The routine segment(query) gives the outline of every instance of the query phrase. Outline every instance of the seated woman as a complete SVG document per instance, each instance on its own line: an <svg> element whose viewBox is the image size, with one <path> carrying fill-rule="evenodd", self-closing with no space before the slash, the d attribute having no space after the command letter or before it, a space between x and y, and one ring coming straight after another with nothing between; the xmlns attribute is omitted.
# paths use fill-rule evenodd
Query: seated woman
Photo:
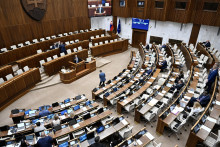
<svg viewBox="0 0 220 147"><path fill-rule="evenodd" d="M61 122L58 115L56 114L54 117L54 119L52 123L53 127L54 126L60 125Z"/></svg>
<svg viewBox="0 0 220 147"><path fill-rule="evenodd" d="M199 102L195 102L192 108L190 108L191 110L189 116L191 116L196 113L200 113L200 112L204 111L204 109L200 104Z"/></svg>

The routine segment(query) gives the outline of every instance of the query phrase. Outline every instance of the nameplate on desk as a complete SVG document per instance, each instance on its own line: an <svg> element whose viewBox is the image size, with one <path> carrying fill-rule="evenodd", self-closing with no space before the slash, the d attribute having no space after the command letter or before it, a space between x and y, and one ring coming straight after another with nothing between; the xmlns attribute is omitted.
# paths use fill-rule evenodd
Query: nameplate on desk
<svg viewBox="0 0 220 147"><path fill-rule="evenodd" d="M78 123L74 125L73 124L73 128L76 128L80 126Z"/></svg>
<svg viewBox="0 0 220 147"><path fill-rule="evenodd" d="M128 123L124 118L121 122L124 124L122 125L127 125Z"/></svg>
<svg viewBox="0 0 220 147"><path fill-rule="evenodd" d="M136 141L138 145L142 145L143 144L139 139Z"/></svg>
<svg viewBox="0 0 220 147"><path fill-rule="evenodd" d="M65 108L65 104L63 104L62 103L61 108Z"/></svg>
<svg viewBox="0 0 220 147"><path fill-rule="evenodd" d="M148 132L147 131L146 136L151 140L152 140L156 137L153 136Z"/></svg>

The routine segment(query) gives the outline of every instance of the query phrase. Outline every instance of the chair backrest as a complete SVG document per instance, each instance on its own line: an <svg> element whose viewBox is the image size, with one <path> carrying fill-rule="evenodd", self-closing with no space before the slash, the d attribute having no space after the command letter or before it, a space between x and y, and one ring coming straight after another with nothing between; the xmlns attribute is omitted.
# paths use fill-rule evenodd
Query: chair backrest
<svg viewBox="0 0 220 147"><path fill-rule="evenodd" d="M203 60L204 60L205 64L208 60L208 56L205 56Z"/></svg>
<svg viewBox="0 0 220 147"><path fill-rule="evenodd" d="M37 43L39 41L36 39L31 40L34 42L32 43Z"/></svg>
<svg viewBox="0 0 220 147"><path fill-rule="evenodd" d="M70 40L70 44L73 44L74 43L73 39L71 42Z"/></svg>
<svg viewBox="0 0 220 147"><path fill-rule="evenodd" d="M6 48L2 48L1 51L7 52L8 50Z"/></svg>
<svg viewBox="0 0 220 147"><path fill-rule="evenodd" d="M65 53L60 53L61 58L63 56L65 56Z"/></svg>
<svg viewBox="0 0 220 147"><path fill-rule="evenodd" d="M102 45L103 43L104 42L99 42L99 45Z"/></svg>
<svg viewBox="0 0 220 147"><path fill-rule="evenodd" d="M125 131L123 137L124 139L129 137L129 136L132 132L133 126L130 127L126 130Z"/></svg>
<svg viewBox="0 0 220 147"><path fill-rule="evenodd" d="M63 37L63 34L58 34L59 37Z"/></svg>
<svg viewBox="0 0 220 147"><path fill-rule="evenodd" d="M25 72L29 70L29 68L30 67L26 66L23 68Z"/></svg>
<svg viewBox="0 0 220 147"><path fill-rule="evenodd" d="M3 78L0 78L0 84L4 83L5 82Z"/></svg>
<svg viewBox="0 0 220 147"><path fill-rule="evenodd" d="M50 37L53 39L55 39L57 37L54 35Z"/></svg>
<svg viewBox="0 0 220 147"><path fill-rule="evenodd" d="M53 58L54 59L58 58L58 56L56 55L54 55Z"/></svg>
<svg viewBox="0 0 220 147"><path fill-rule="evenodd" d="M77 48L74 48L73 51L76 52L78 51Z"/></svg>
<svg viewBox="0 0 220 147"><path fill-rule="evenodd" d="M71 43L68 41L66 41L65 44L68 45Z"/></svg>
<svg viewBox="0 0 220 147"><path fill-rule="evenodd" d="M75 42L79 42L79 39L76 39Z"/></svg>
<svg viewBox="0 0 220 147"><path fill-rule="evenodd" d="M23 43L18 44L18 47L23 47L24 46Z"/></svg>
<svg viewBox="0 0 220 147"><path fill-rule="evenodd" d="M98 46L98 43L94 43L94 46Z"/></svg>
<svg viewBox="0 0 220 147"><path fill-rule="evenodd" d="M25 43L26 45L30 45L31 44L30 41L26 41Z"/></svg>
<svg viewBox="0 0 220 147"><path fill-rule="evenodd" d="M71 54L71 49L68 49L67 52L67 54Z"/></svg>
<svg viewBox="0 0 220 147"><path fill-rule="evenodd" d="M82 51L82 46L79 46L78 49L80 51Z"/></svg>
<svg viewBox="0 0 220 147"><path fill-rule="evenodd" d="M46 62L43 60L38 61L40 62L40 66L42 67L42 65Z"/></svg>
<svg viewBox="0 0 220 147"><path fill-rule="evenodd" d="M46 40L50 40L51 39L49 35L47 38L46 36Z"/></svg>
<svg viewBox="0 0 220 147"><path fill-rule="evenodd" d="M110 43L115 42L112 40L110 40Z"/></svg>
<svg viewBox="0 0 220 147"><path fill-rule="evenodd" d="M23 73L22 69L19 69L17 72L18 76L19 75Z"/></svg>
<svg viewBox="0 0 220 147"><path fill-rule="evenodd" d="M105 43L106 45L108 42L108 40L106 40Z"/></svg>
<svg viewBox="0 0 220 147"><path fill-rule="evenodd" d="M13 78L13 75L11 74L10 74L6 75L6 77L7 81Z"/></svg>
<svg viewBox="0 0 220 147"><path fill-rule="evenodd" d="M53 58L49 57L47 58L47 62L51 61L52 59Z"/></svg>
<svg viewBox="0 0 220 147"><path fill-rule="evenodd" d="M101 37L104 37L106 35L102 34L101 33Z"/></svg>
<svg viewBox="0 0 220 147"><path fill-rule="evenodd" d="M118 39L114 39L115 43L117 40Z"/></svg>
<svg viewBox="0 0 220 147"><path fill-rule="evenodd" d="M62 35L67 36L68 36L68 33L65 33Z"/></svg>
<svg viewBox="0 0 220 147"><path fill-rule="evenodd" d="M96 38L99 38L99 35L96 35Z"/></svg>
<svg viewBox="0 0 220 147"><path fill-rule="evenodd" d="M40 49L38 50L37 51L38 54L42 53L42 50Z"/></svg>
<svg viewBox="0 0 220 147"><path fill-rule="evenodd" d="M42 41L46 41L45 40L44 38L40 38L41 43Z"/></svg>

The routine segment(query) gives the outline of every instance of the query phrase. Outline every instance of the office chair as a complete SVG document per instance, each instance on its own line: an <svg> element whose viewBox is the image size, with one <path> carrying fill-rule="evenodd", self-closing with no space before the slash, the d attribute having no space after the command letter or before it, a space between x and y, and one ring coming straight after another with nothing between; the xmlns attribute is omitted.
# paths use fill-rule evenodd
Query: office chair
<svg viewBox="0 0 220 147"><path fill-rule="evenodd" d="M204 140L206 141L203 141L204 144L209 147L213 147L215 144L216 143L219 141L220 141L220 136L219 138L220 132L220 131L218 131L218 135L212 132L210 132L210 133L206 139Z"/></svg>
<svg viewBox="0 0 220 147"><path fill-rule="evenodd" d="M114 117L112 116L110 116L106 118L101 121L102 125L104 126L110 122L113 121Z"/></svg>
<svg viewBox="0 0 220 147"><path fill-rule="evenodd" d="M65 142L70 140L70 138L69 134L62 136L58 138L56 138L56 140L57 144L61 144Z"/></svg>
<svg viewBox="0 0 220 147"><path fill-rule="evenodd" d="M73 132L72 134L75 140L76 137L77 138L82 135L86 133L84 129L81 130L76 132Z"/></svg>
<svg viewBox="0 0 220 147"><path fill-rule="evenodd" d="M180 130L184 125L186 123L187 119L183 120L182 122L178 121L177 123L177 121L173 121L170 126L170 128L173 132L172 132L167 136L170 137L173 133L174 131L175 132L175 136L176 134L178 140L180 140L179 135L178 137L178 133L182 134L180 131Z"/></svg>
<svg viewBox="0 0 220 147"><path fill-rule="evenodd" d="M47 62L51 61L52 59L53 58L49 57L47 58Z"/></svg>
<svg viewBox="0 0 220 147"><path fill-rule="evenodd" d="M6 75L6 77L7 81L13 78L13 75L11 74L10 74Z"/></svg>
<svg viewBox="0 0 220 147"><path fill-rule="evenodd" d="M68 49L67 52L67 54L71 54L71 49Z"/></svg>
<svg viewBox="0 0 220 147"><path fill-rule="evenodd" d="M0 78L0 84L4 83L5 82L3 78Z"/></svg>
<svg viewBox="0 0 220 147"><path fill-rule="evenodd" d="M130 103L132 104L129 104L124 107L127 112L131 112L135 107L135 103Z"/></svg>
<svg viewBox="0 0 220 147"><path fill-rule="evenodd" d="M23 73L22 69L20 69L17 71L17 75L19 75Z"/></svg>
<svg viewBox="0 0 220 147"><path fill-rule="evenodd" d="M40 48L38 51L37 49L37 54L43 53L42 52L42 50Z"/></svg>
<svg viewBox="0 0 220 147"><path fill-rule="evenodd" d="M128 136L132 133L133 126L129 126L129 124L127 127L122 129L122 130L119 131L119 133L121 136L121 137L125 139L129 137Z"/></svg>

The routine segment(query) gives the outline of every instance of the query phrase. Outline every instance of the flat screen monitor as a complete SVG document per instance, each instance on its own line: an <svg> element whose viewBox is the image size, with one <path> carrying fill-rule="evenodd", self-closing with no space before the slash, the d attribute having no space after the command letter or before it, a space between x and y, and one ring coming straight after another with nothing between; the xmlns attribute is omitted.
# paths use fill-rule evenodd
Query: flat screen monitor
<svg viewBox="0 0 220 147"><path fill-rule="evenodd" d="M82 119L86 120L90 118L91 118L91 117L90 113L88 113L82 117L84 118Z"/></svg>
<svg viewBox="0 0 220 147"><path fill-rule="evenodd" d="M70 98L66 99L64 101L65 104L70 102Z"/></svg>
<svg viewBox="0 0 220 147"><path fill-rule="evenodd" d="M85 134L79 137L80 142L82 142L86 140L87 138L87 134Z"/></svg>
<svg viewBox="0 0 220 147"><path fill-rule="evenodd" d="M92 132L87 134L87 138L88 140L94 138L95 136L95 132L94 131Z"/></svg>
<svg viewBox="0 0 220 147"><path fill-rule="evenodd" d="M69 147L68 142L65 142L57 146L60 147L68 147L68 145Z"/></svg>
<svg viewBox="0 0 220 147"><path fill-rule="evenodd" d="M62 112L61 110L61 115L65 115L63 114L67 113L67 110L63 110Z"/></svg>
<svg viewBox="0 0 220 147"><path fill-rule="evenodd" d="M87 106L91 104L91 101L87 101L86 103L86 107Z"/></svg>
<svg viewBox="0 0 220 147"><path fill-rule="evenodd" d="M132 29L137 29L144 30L148 31L149 25L149 19L142 19L136 18L132 18Z"/></svg>
<svg viewBox="0 0 220 147"><path fill-rule="evenodd" d="M79 108L80 110L80 106L78 105L74 107L74 111L78 110Z"/></svg>
<svg viewBox="0 0 220 147"><path fill-rule="evenodd" d="M25 115L30 114L28 113L32 110L30 109L25 111Z"/></svg>
<svg viewBox="0 0 220 147"><path fill-rule="evenodd" d="M88 7L89 17L94 17L107 16L111 16L112 14L112 0L88 0Z"/></svg>

